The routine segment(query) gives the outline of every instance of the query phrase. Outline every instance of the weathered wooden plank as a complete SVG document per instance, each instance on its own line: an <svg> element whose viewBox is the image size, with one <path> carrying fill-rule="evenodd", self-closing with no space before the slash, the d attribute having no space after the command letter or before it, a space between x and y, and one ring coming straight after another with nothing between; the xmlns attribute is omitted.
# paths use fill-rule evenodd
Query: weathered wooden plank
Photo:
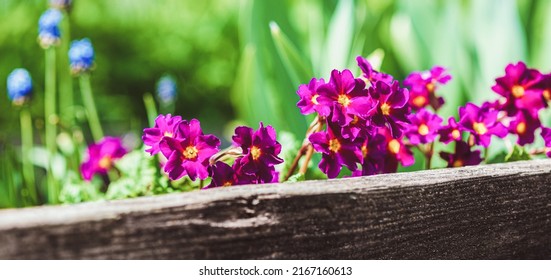
<svg viewBox="0 0 551 280"><path fill-rule="evenodd" d="M369 177L258 186L246 186L118 201L89 203L71 206L39 207L29 209L0 211L0 258L31 259L213 259L313 259L551 259L551 160L536 160L524 162L373 176Z"/></svg>

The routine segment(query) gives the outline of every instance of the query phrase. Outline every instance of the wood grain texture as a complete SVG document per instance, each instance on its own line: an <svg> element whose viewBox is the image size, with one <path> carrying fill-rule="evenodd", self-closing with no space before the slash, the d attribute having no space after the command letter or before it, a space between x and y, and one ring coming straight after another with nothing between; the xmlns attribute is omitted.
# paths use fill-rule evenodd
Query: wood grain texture
<svg viewBox="0 0 551 280"><path fill-rule="evenodd" d="M0 211L0 258L5 259L551 259L551 160L536 160L515 163L381 175L367 177L256 186L245 186L117 201L88 203L71 206L54 206Z"/></svg>

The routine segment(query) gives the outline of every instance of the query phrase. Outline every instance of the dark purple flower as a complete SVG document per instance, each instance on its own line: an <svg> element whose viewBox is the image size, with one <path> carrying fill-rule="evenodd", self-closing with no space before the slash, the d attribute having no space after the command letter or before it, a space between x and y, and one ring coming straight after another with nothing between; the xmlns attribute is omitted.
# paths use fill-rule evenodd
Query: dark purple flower
<svg viewBox="0 0 551 280"><path fill-rule="evenodd" d="M546 149L546 155L551 158L551 128L542 127L542 130L541 135L543 138L545 143Z"/></svg>
<svg viewBox="0 0 551 280"><path fill-rule="evenodd" d="M505 69L505 76L496 79L496 83L491 89L505 98L502 103L502 108L507 112L509 116L514 116L519 109L529 110L532 115L537 115L538 110L544 107L544 103L541 98L542 94L542 89L537 86L542 78L542 74L538 70L527 68L523 62L519 62L515 65L510 63Z"/></svg>
<svg viewBox="0 0 551 280"><path fill-rule="evenodd" d="M547 107L550 105L548 104L551 100L551 73L549 74L543 75L540 81L536 86L536 87L541 89L542 91L543 102L545 107Z"/></svg>
<svg viewBox="0 0 551 280"><path fill-rule="evenodd" d="M329 178L334 178L338 176L341 170L343 165L347 166L351 171L356 171L358 163L361 163L361 153L358 148L359 144L344 138L340 134L340 130L337 125L328 121L327 127L327 131L319 132L310 135L309 139L315 151L322 153L322 159L318 166Z"/></svg>
<svg viewBox="0 0 551 280"><path fill-rule="evenodd" d="M235 133L232 138L236 146L241 147L244 155L241 159L242 169L243 173L257 176L259 179L258 183L268 183L273 181L274 177L274 166L283 162L278 156L281 151L281 144L276 141L276 130L271 126L264 127L262 121L258 130L256 131L249 127L242 126L235 129Z"/></svg>
<svg viewBox="0 0 551 280"><path fill-rule="evenodd" d="M469 131L474 136L475 144L485 146L483 147L488 147L490 143L492 134L502 138L508 134L507 128L497 120L497 117L499 112L495 110L480 108L472 103L467 103L465 107L460 107L459 110L460 119L459 126L462 130Z"/></svg>
<svg viewBox="0 0 551 280"><path fill-rule="evenodd" d="M372 66L364 57L360 56L359 55L356 59L359 67L360 68L362 72L361 79L365 82L367 86L370 86L378 81L380 81L390 85L393 81L394 80L392 76L388 74L379 72L374 70Z"/></svg>
<svg viewBox="0 0 551 280"><path fill-rule="evenodd" d="M322 116L327 116L330 114L331 108L328 104L320 103L318 100L319 95L318 90L320 86L326 84L323 78L318 80L313 77L309 84L304 84L300 85L297 91L297 96L299 94L300 100L297 105L303 115L307 115L316 112Z"/></svg>
<svg viewBox="0 0 551 280"><path fill-rule="evenodd" d="M333 113L331 121L337 123L341 126L345 126L354 120L354 116L366 117L373 108L372 102L366 91L364 82L360 79L355 79L352 73L347 68L343 71L333 70L331 74L331 78L329 83L322 85L318 88L320 95L317 99L319 103L320 103L333 108Z"/></svg>
<svg viewBox="0 0 551 280"><path fill-rule="evenodd" d="M178 125L182 118L179 116L171 116L171 114L165 115L159 115L155 120L155 126L152 128L146 128L143 132L142 139L145 145L150 146L150 148L145 150L152 155L156 154L160 152L159 144L163 137L169 137L174 138L177 131Z"/></svg>
<svg viewBox="0 0 551 280"><path fill-rule="evenodd" d="M401 137L402 133L405 129L405 124L409 123L408 117L409 111L408 101L409 97L408 89L400 88L398 82L394 81L391 86L379 80L376 84L369 89L369 93L376 103L376 109L370 112L372 122L379 127L388 127L393 137L397 138Z"/></svg>
<svg viewBox="0 0 551 280"><path fill-rule="evenodd" d="M446 126L441 127L439 131L440 137L440 142L447 144L452 141L460 141L462 138L462 132L459 127L454 117L450 117L448 120L448 125Z"/></svg>
<svg viewBox="0 0 551 280"><path fill-rule="evenodd" d="M423 144L434 142L442 123L442 118L435 114L434 114L422 108L415 114L410 115L409 119L411 123L408 127L406 134L410 141L410 143L414 145Z"/></svg>
<svg viewBox="0 0 551 280"><path fill-rule="evenodd" d="M385 158L386 152L386 140L384 136L379 134L377 134L364 141L361 147L362 161L362 169L358 170L353 173L354 176L364 176L378 174L383 172Z"/></svg>
<svg viewBox="0 0 551 280"><path fill-rule="evenodd" d="M92 144L88 146L87 151L88 159L80 166L81 173L85 181L90 181L94 174L106 174L108 170L112 167L115 160L124 156L127 152L125 148L122 145L121 139L113 137L105 137L97 143Z"/></svg>
<svg viewBox="0 0 551 280"><path fill-rule="evenodd" d="M534 142L535 138L535 130L541 126L539 119L535 118L528 112L524 110L519 110L517 114L514 119L510 123L508 128L510 133L518 135L517 143L522 146L529 144Z"/></svg>
<svg viewBox="0 0 551 280"><path fill-rule="evenodd" d="M477 165L482 162L481 154L479 150L471 151L471 149L467 143L463 141L456 141L455 153L440 152L440 156L448 163L448 167L457 167L473 165Z"/></svg>
<svg viewBox="0 0 551 280"><path fill-rule="evenodd" d="M193 119L189 123L186 119L178 123L176 134L176 138L168 137L162 137L159 147L163 155L168 159L164 167L164 171L168 173L170 179L175 180L187 175L192 180L198 179L204 180L209 176L207 168L209 158L213 155L218 152L218 148L220 144L220 140L212 135L204 135L202 131L198 120Z"/></svg>
<svg viewBox="0 0 551 280"><path fill-rule="evenodd" d="M383 173L392 173L397 171L398 166L399 162L402 166L409 166L415 163L415 159L413 153L403 142L403 137L398 138L394 138L388 128L380 128L378 133L385 138L386 150L384 164Z"/></svg>
<svg viewBox="0 0 551 280"><path fill-rule="evenodd" d="M211 183L207 186L202 189L206 189L218 187L224 187L240 185L247 184L252 184L256 183L256 179L254 175L250 175L243 173L241 169L242 165L240 159L237 159L234 163L232 167L222 161L218 161L213 165L209 166L209 173L212 178Z"/></svg>
<svg viewBox="0 0 551 280"><path fill-rule="evenodd" d="M438 86L446 84L451 79L450 75L446 73L446 69L440 66L435 66L428 71L411 73L404 81L404 85L410 88L410 95L409 104L414 109L418 109L426 107L427 105L431 105L436 110L440 108L444 103L443 98L435 96L435 92Z"/></svg>

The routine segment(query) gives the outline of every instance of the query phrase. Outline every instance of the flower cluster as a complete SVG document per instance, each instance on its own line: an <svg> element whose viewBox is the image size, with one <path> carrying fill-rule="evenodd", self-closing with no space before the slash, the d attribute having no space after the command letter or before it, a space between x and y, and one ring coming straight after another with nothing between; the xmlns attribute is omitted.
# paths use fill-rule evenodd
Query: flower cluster
<svg viewBox="0 0 551 280"><path fill-rule="evenodd" d="M59 25L63 17L61 11L51 8L53 9L49 9L42 14L39 20L38 39L40 45L45 49L55 45L59 44L61 33L59 27Z"/></svg>
<svg viewBox="0 0 551 280"><path fill-rule="evenodd" d="M68 53L70 62L71 70L72 74L80 74L85 72L89 72L92 68L94 63L94 58L95 56L93 47L90 40L87 38L85 38L80 40L76 40L72 42Z"/></svg>
<svg viewBox="0 0 551 280"><path fill-rule="evenodd" d="M31 77L28 71L21 68L17 68L10 73L7 78L7 88L8 98L12 101L14 105L22 105L31 98L32 90L33 90Z"/></svg>
<svg viewBox="0 0 551 280"><path fill-rule="evenodd" d="M302 114L317 113L316 124L312 125L308 133L308 139L315 151L322 153L322 159L318 166L330 178L338 177L343 165L356 174L365 175L396 171L398 161L407 166L413 163L412 153L402 140L410 122L409 116L410 110L408 103L410 93L407 89L400 87L399 82L395 80L389 75L375 71L368 61L362 57L358 57L357 61L362 73L360 77L355 77L350 70L346 69L342 71L332 70L330 81L326 82L322 79L312 79L309 84L299 86L297 93L301 100L297 104Z"/></svg>
<svg viewBox="0 0 551 280"><path fill-rule="evenodd" d="M120 138L110 137L105 137L97 143L89 145L87 149L87 158L80 167L82 176L86 181L90 181L95 174L106 174L113 166L114 161L123 157L128 152L123 146Z"/></svg>
<svg viewBox="0 0 551 280"><path fill-rule="evenodd" d="M190 121L184 120L179 116L167 115L158 115L154 128L145 128L142 138L145 145L149 147L146 151L152 155L160 154L166 159L163 168L171 180L177 180L187 175L191 180L212 178L211 183L205 188L210 188L246 184L255 184L277 182L278 174L275 169L275 165L282 163L282 159L278 157L281 151L281 146L276 140L276 133L273 127L260 124L260 128L255 131L249 127L243 126L236 128L233 137L233 146L219 153L220 140L213 135L204 135L198 120L194 119Z"/></svg>

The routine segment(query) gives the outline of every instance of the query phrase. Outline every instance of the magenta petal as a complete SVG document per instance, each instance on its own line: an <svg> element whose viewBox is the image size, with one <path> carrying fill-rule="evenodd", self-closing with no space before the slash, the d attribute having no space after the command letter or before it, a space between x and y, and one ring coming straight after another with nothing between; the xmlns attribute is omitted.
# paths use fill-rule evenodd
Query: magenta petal
<svg viewBox="0 0 551 280"><path fill-rule="evenodd" d="M159 149L160 147L161 152L166 158L170 157L173 151L178 151L180 154L183 150L180 141L177 140L169 137L164 137L159 144Z"/></svg>
<svg viewBox="0 0 551 280"><path fill-rule="evenodd" d="M168 173L170 179L172 180L176 180L182 178L185 174L186 176L186 170L183 168L180 154L178 151L174 151L168 158L168 159L164 167L164 171Z"/></svg>

